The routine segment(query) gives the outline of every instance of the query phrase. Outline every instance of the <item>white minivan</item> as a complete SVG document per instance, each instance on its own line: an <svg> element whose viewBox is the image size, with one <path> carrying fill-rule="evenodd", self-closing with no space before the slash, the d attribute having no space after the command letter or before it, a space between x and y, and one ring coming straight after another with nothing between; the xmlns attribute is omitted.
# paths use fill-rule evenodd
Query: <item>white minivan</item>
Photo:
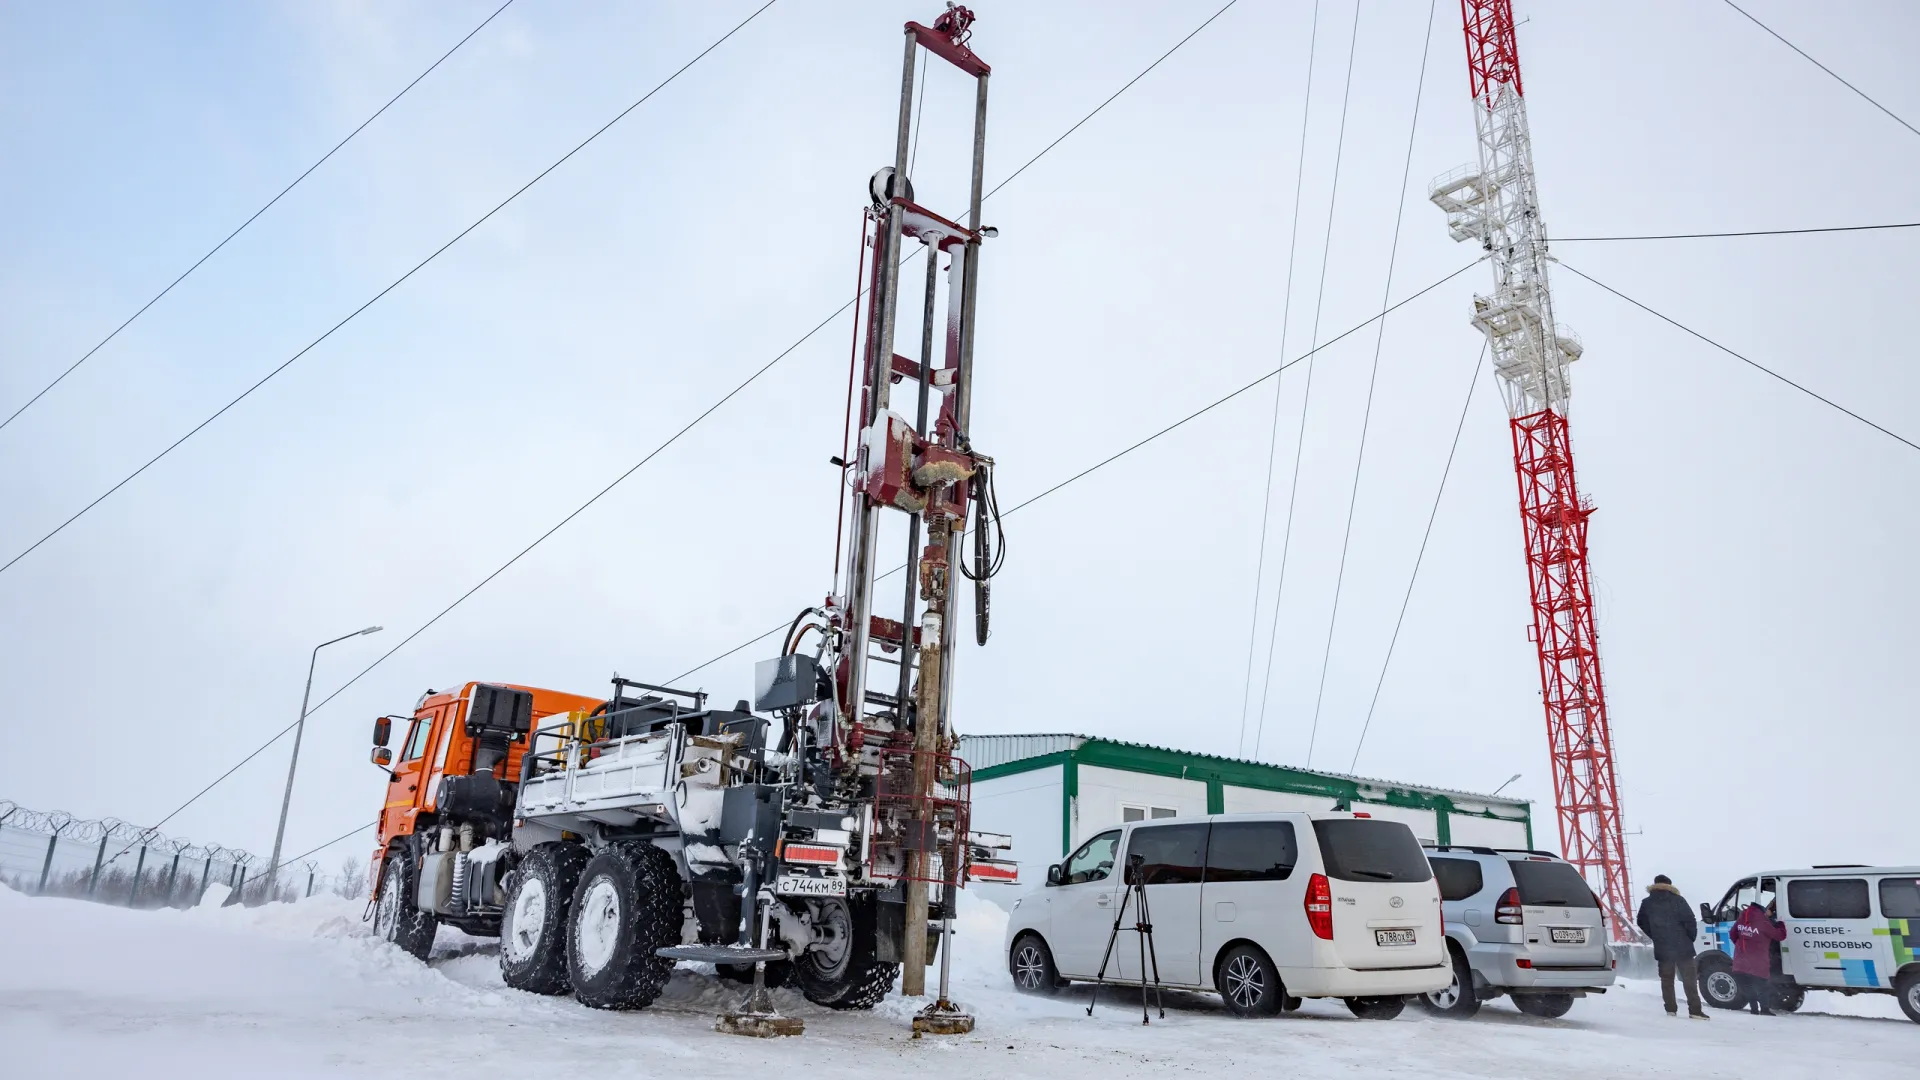
<svg viewBox="0 0 1920 1080"><path fill-rule="evenodd" d="M1129 823L1092 837L1047 873L1047 882L1016 900L1006 932L1010 975L1020 991L1048 994L1074 980L1095 980L1107 958L1106 980L1141 983L1140 942L1122 868L1134 867L1147 898L1160 980L1165 986L1218 992L1230 1010L1242 1016L1272 1015L1306 997L1342 998L1357 1017L1387 1019L1400 1013L1406 997L1445 988L1453 977L1445 946L1440 894L1424 852L1408 825L1347 812L1279 812L1162 819ZM1109 959L1106 952L1121 902L1130 904Z"/></svg>

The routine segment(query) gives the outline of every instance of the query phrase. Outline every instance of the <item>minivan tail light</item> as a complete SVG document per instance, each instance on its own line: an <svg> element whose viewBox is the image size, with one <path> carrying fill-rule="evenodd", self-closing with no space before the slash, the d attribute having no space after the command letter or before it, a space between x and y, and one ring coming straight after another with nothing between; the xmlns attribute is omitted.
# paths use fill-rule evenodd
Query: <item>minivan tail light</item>
<svg viewBox="0 0 1920 1080"><path fill-rule="evenodd" d="M1517 887L1510 887L1500 897L1496 905L1495 922L1502 924L1521 924L1523 920L1523 910Z"/></svg>
<svg viewBox="0 0 1920 1080"><path fill-rule="evenodd" d="M1311 929L1318 938L1331 941L1333 937L1333 926L1330 885L1326 876L1316 873L1309 878L1305 898L1305 911Z"/></svg>

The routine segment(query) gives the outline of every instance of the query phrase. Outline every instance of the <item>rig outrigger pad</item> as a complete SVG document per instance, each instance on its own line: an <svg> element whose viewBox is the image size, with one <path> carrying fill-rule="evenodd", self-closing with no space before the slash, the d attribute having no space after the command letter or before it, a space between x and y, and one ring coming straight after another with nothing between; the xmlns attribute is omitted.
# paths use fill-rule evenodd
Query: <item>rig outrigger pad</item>
<svg viewBox="0 0 1920 1080"><path fill-rule="evenodd" d="M913 1038L919 1038L924 1034L947 1035L958 1035L971 1033L975 1027L975 1017L943 997L916 1014L912 1021Z"/></svg>

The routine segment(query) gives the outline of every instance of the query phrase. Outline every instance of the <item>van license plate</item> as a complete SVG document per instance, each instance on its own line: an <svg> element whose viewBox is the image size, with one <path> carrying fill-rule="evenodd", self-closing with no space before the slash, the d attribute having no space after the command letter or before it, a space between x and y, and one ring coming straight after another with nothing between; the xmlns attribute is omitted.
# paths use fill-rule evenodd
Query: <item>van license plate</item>
<svg viewBox="0 0 1920 1080"><path fill-rule="evenodd" d="M1376 942L1377 946L1410 946L1415 944L1415 931L1411 929L1380 929L1375 931Z"/></svg>
<svg viewBox="0 0 1920 1080"><path fill-rule="evenodd" d="M844 879L836 877L815 877L804 875L781 875L776 881L773 891L778 895L805 896L844 896L846 892Z"/></svg>
<svg viewBox="0 0 1920 1080"><path fill-rule="evenodd" d="M1588 931L1584 928L1554 928L1551 932L1551 939L1554 944L1583 945L1587 943Z"/></svg>

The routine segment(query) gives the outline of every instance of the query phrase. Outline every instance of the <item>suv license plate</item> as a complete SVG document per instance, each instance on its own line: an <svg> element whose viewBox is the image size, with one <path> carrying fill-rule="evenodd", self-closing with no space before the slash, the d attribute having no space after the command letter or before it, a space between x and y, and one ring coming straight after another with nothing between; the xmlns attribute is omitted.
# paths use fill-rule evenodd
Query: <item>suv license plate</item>
<svg viewBox="0 0 1920 1080"><path fill-rule="evenodd" d="M1375 931L1376 942L1377 946L1409 946L1415 944L1415 931L1411 929L1380 929Z"/></svg>
<svg viewBox="0 0 1920 1080"><path fill-rule="evenodd" d="M817 877L787 874L777 877L773 891L778 895L809 896L844 896L846 891L844 879L833 877Z"/></svg>
<svg viewBox="0 0 1920 1080"><path fill-rule="evenodd" d="M1587 943L1588 931L1583 928L1554 928L1551 932L1551 940L1555 944L1583 945Z"/></svg>

